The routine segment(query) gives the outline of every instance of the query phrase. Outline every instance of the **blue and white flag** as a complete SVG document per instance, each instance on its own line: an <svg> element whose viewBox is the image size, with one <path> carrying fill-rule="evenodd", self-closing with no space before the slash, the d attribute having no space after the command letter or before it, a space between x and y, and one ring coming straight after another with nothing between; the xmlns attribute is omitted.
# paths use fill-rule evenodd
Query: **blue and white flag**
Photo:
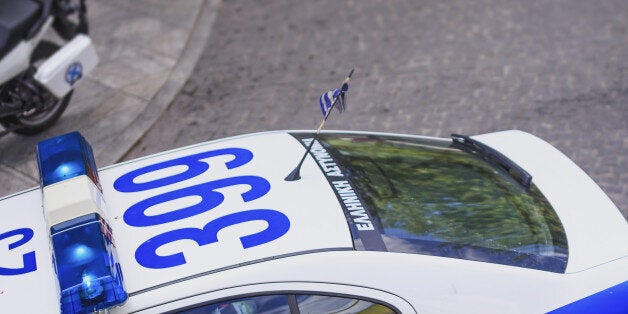
<svg viewBox="0 0 628 314"><path fill-rule="evenodd" d="M319 102L323 115L323 119L317 130L313 140L310 143L304 153L299 163L295 168L285 179L287 181L294 181L300 179L300 169L313 144L324 126L325 122L327 119L331 110L336 106L341 114L346 108L346 96L349 86L349 82L354 70L353 68L344 81L340 89L335 89L323 94L320 98Z"/></svg>
<svg viewBox="0 0 628 314"><path fill-rule="evenodd" d="M322 112L323 116L326 116L328 112L331 108L334 102L337 98L336 106L341 114L346 108L346 93L349 87L348 82L344 82L341 89L335 89L327 92L322 95L319 100L320 107Z"/></svg>

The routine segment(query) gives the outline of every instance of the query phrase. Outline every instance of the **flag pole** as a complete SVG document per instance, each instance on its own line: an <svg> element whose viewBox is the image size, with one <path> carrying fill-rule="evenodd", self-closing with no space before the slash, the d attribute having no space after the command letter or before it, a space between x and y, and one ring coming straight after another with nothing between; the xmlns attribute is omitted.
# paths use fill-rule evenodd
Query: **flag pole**
<svg viewBox="0 0 628 314"><path fill-rule="evenodd" d="M340 93L334 100L332 104L326 112L323 119L320 124L315 133L314 137L308 146L300 161L293 171L284 179L287 181L295 181L300 179L300 169L307 155L311 149L314 143L317 139L328 117L339 100L343 95L346 92L342 90L342 86L348 83L354 71L352 68L350 72L343 82L341 86Z"/></svg>

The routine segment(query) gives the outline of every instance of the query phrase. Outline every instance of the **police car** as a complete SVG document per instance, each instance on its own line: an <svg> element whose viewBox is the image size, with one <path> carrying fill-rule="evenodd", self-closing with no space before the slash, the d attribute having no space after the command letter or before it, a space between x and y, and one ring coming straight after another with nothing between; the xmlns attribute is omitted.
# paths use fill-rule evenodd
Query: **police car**
<svg viewBox="0 0 628 314"><path fill-rule="evenodd" d="M0 312L7 313L196 313L518 313L628 313L628 224L614 204L580 168L548 143L522 131L507 131L467 137L459 135L446 139L392 134L332 131L275 131L227 138L167 152L96 170L90 146L79 133L71 133L41 142L37 148L42 186L0 199ZM303 155L301 167L293 171Z"/></svg>

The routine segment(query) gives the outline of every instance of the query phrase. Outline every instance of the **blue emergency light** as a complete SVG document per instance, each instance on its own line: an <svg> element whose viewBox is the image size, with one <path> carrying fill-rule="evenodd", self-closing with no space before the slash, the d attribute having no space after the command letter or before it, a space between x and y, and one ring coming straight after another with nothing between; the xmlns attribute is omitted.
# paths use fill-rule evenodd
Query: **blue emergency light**
<svg viewBox="0 0 628 314"><path fill-rule="evenodd" d="M98 187L102 190L98 177L94 158L92 148L82 135L78 132L73 132L39 142L37 149L41 183L43 187L62 181L83 175L87 175L94 183Z"/></svg>
<svg viewBox="0 0 628 314"><path fill-rule="evenodd" d="M55 264L61 292L61 303L62 313L89 313L111 307L122 303L127 299L127 295L123 288L123 278L111 237L111 229L99 214L93 213L51 227L51 236L53 247Z"/></svg>
<svg viewBox="0 0 628 314"><path fill-rule="evenodd" d="M63 181L83 176L88 176L101 193L101 189L91 146L80 133L74 132L40 142L38 146L38 160L42 189L44 197L44 212L67 212L67 221L46 221L50 227L50 236L52 244L54 265L61 292L60 300L62 313L89 313L122 304L128 297L123 287L123 278L112 237L112 231L103 216L104 210L98 201L86 202L84 210L68 209L63 204L47 203L47 197L59 197L59 193L67 193L63 186ZM93 194L81 195L70 194L61 198L86 197L89 201Z"/></svg>

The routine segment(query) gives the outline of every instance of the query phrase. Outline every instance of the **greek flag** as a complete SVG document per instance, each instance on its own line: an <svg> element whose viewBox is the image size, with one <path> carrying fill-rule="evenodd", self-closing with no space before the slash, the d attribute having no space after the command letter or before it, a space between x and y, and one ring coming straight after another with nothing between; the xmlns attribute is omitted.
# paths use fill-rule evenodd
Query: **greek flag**
<svg viewBox="0 0 628 314"><path fill-rule="evenodd" d="M322 95L319 100L320 107L324 118L332 107L337 98L336 106L341 114L346 108L346 93L349 87L348 82L344 82L341 89L335 89L327 92Z"/></svg>

